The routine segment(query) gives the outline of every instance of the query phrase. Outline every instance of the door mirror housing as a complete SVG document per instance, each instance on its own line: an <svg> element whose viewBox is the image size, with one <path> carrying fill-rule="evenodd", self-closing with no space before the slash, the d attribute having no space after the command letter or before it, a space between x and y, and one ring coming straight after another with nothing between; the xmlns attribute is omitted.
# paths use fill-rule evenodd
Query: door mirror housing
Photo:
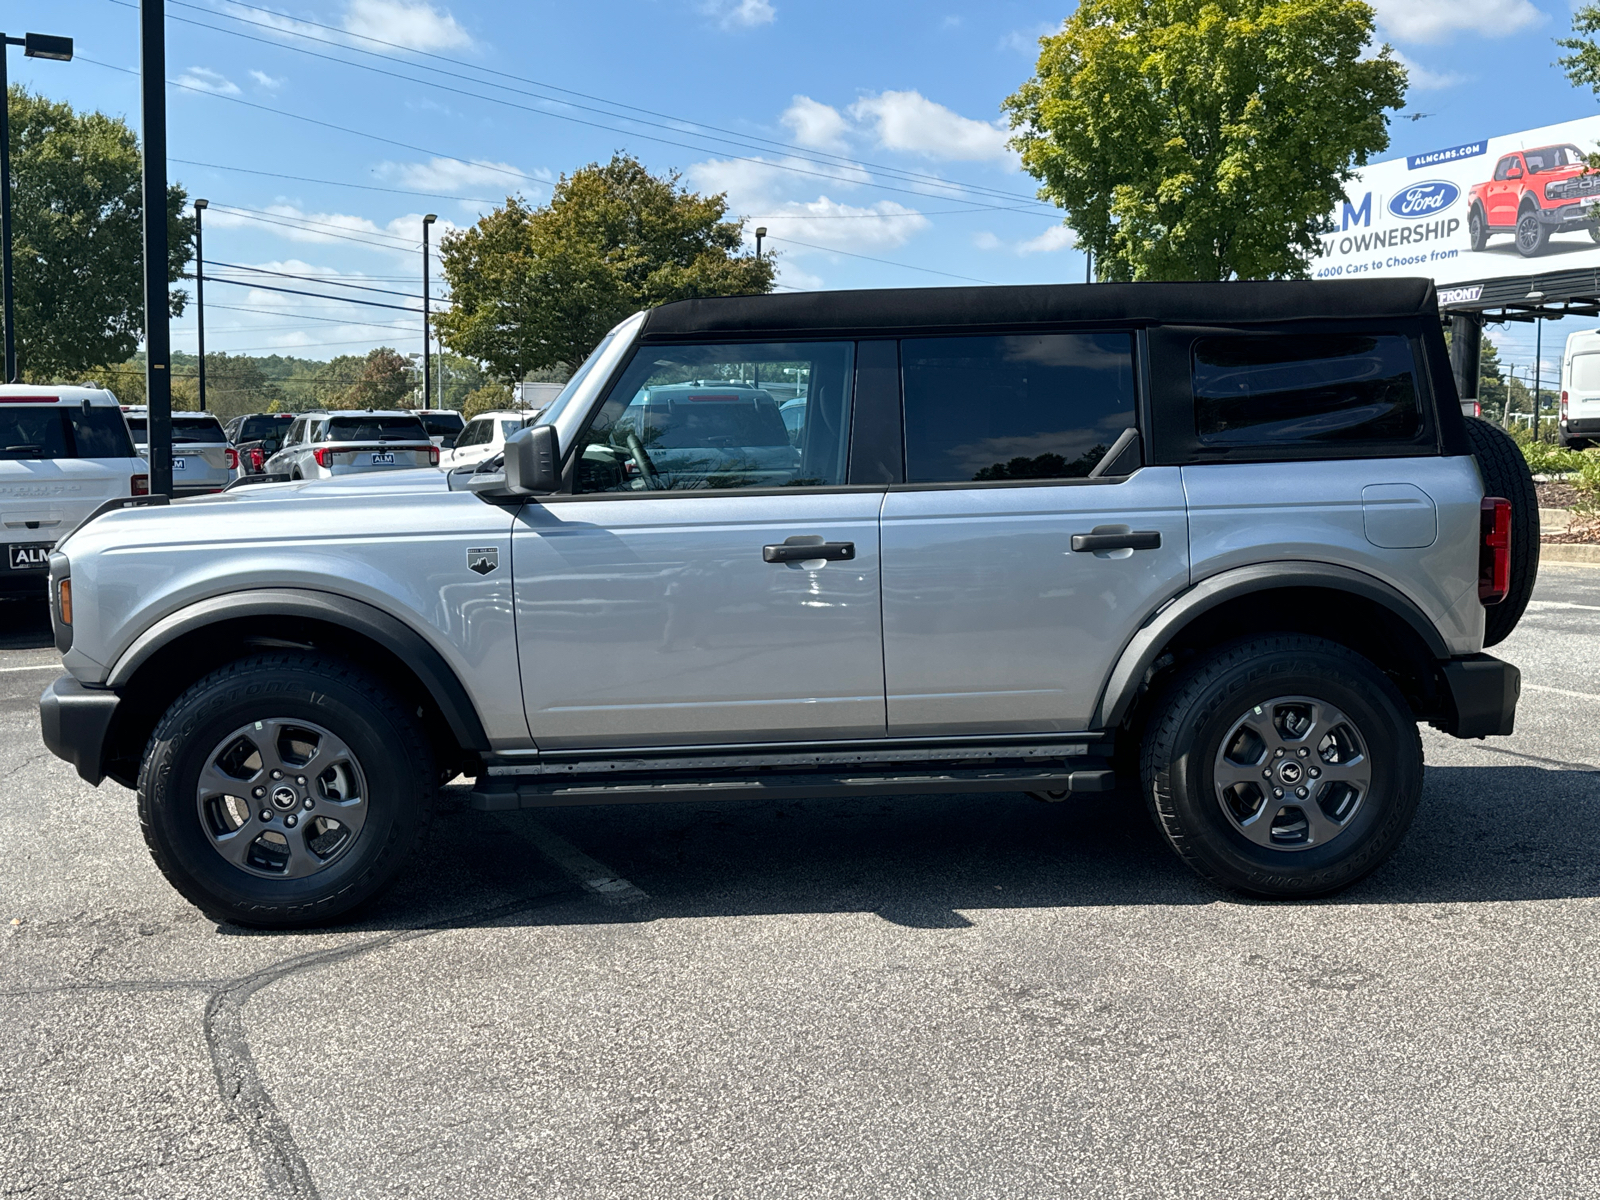
<svg viewBox="0 0 1600 1200"><path fill-rule="evenodd" d="M558 491L561 483L559 443L555 426L546 424L518 430L506 439L502 471L474 474L467 486L472 490L488 498L546 495Z"/></svg>

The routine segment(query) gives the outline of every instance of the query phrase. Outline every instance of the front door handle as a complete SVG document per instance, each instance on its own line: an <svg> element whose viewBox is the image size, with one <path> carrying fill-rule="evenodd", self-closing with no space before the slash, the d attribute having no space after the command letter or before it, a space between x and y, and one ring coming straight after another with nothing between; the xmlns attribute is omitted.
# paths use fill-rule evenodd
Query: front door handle
<svg viewBox="0 0 1600 1200"><path fill-rule="evenodd" d="M855 559L855 546L853 542L835 542L801 543L786 542L782 544L771 544L763 546L762 555L764 561L770 563L783 563L814 560L846 561Z"/></svg>
<svg viewBox="0 0 1600 1200"><path fill-rule="evenodd" d="M1072 535L1070 545L1073 552L1088 552L1123 549L1138 550L1159 549L1162 543L1160 531L1134 531L1125 533L1092 533Z"/></svg>

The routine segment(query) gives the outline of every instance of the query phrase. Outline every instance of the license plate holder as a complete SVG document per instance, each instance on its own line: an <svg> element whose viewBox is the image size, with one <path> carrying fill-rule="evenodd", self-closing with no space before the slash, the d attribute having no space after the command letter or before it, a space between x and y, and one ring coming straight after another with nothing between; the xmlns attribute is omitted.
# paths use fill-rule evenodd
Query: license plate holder
<svg viewBox="0 0 1600 1200"><path fill-rule="evenodd" d="M49 554L53 548L54 542L10 544L8 548L8 562L11 570L47 570L49 565Z"/></svg>
<svg viewBox="0 0 1600 1200"><path fill-rule="evenodd" d="M394 452L371 452L371 465L394 465L396 460Z"/></svg>

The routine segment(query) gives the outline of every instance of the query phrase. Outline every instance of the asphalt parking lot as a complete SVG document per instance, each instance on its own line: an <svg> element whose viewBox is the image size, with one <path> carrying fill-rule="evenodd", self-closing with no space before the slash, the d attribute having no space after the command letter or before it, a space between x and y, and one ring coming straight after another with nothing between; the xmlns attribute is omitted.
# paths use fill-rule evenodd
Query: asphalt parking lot
<svg viewBox="0 0 1600 1200"><path fill-rule="evenodd" d="M1464 744L1426 730L1427 794L1408 841L1380 872L1335 900L1269 905L1218 894L1183 869L1127 794L1047 806L1017 795L615 808L491 816L466 809L464 786L448 789L429 850L403 884L349 926L295 935L216 927L178 898L150 863L128 791L86 786L39 744L35 699L56 666L40 607L0 603L0 1194L47 1197L505 1197L1574 1196L1600 1193L1600 1016L1594 1000L1600 961L1600 567L1545 567L1530 615L1498 652L1522 666L1526 690L1514 738Z"/></svg>

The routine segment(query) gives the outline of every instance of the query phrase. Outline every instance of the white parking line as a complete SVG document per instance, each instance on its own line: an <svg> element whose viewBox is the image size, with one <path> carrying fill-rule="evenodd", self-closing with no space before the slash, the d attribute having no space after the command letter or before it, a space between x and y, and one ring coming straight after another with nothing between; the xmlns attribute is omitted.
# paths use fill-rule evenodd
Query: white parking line
<svg viewBox="0 0 1600 1200"><path fill-rule="evenodd" d="M547 858L587 889L609 903L619 905L637 904L649 900L649 895L544 826L526 817L522 817L509 823Z"/></svg>
<svg viewBox="0 0 1600 1200"><path fill-rule="evenodd" d="M1525 683L1521 685L1523 690L1542 692L1595 701L1600 701L1600 694L1595 694L1569 690L1534 684Z"/></svg>
<svg viewBox="0 0 1600 1200"><path fill-rule="evenodd" d="M26 666L4 667L0 667L0 673L9 672L16 672L47 669L61 671L63 668L59 662Z"/></svg>
<svg viewBox="0 0 1600 1200"><path fill-rule="evenodd" d="M1566 601L1552 601L1530 600L1527 606L1528 609L1537 611L1562 610L1600 611L1600 605L1592 605Z"/></svg>

